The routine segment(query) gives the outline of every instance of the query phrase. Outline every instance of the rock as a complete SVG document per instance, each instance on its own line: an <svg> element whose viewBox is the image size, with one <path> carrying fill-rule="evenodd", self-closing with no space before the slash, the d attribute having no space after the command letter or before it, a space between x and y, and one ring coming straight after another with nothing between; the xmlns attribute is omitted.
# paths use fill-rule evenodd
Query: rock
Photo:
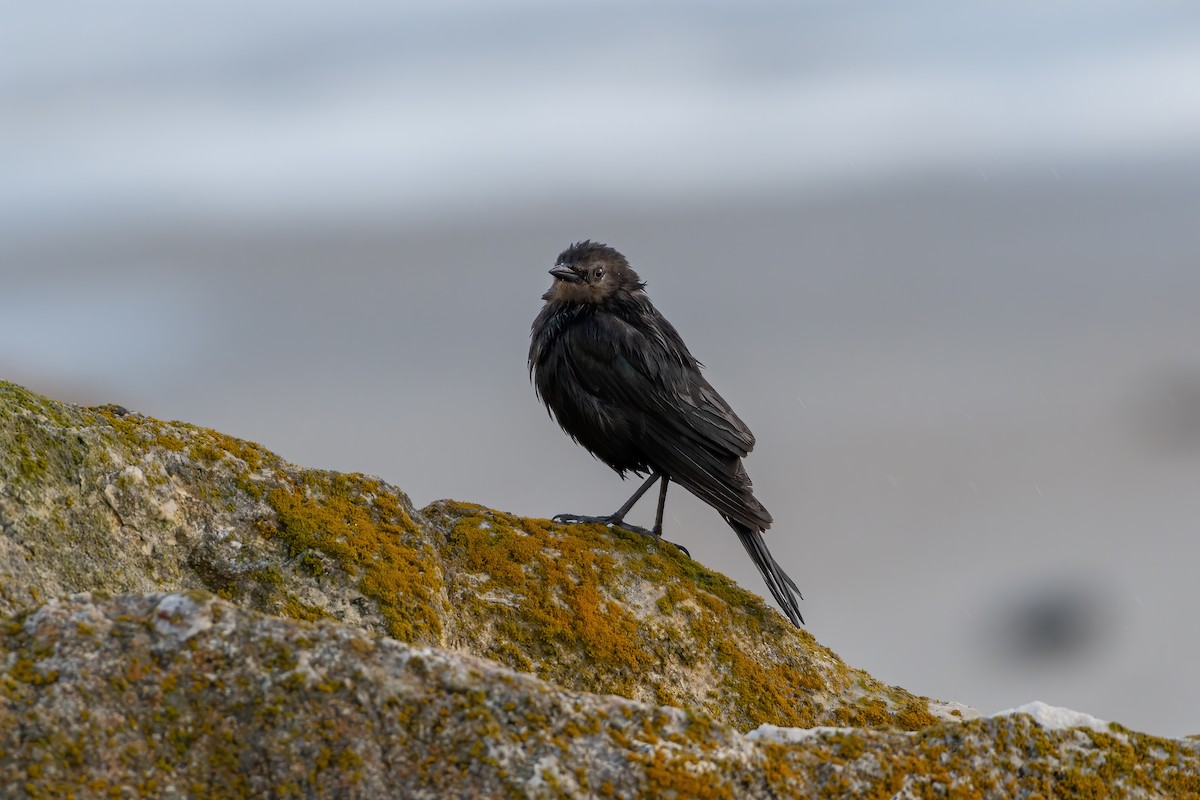
<svg viewBox="0 0 1200 800"><path fill-rule="evenodd" d="M967 707L916 696L852 668L751 594L664 544L594 526L561 526L448 500L417 511L401 491L374 477L301 469L250 443L181 422L165 423L114 407L75 408L0 382L0 617L0 739L0 794L22 796L784 797L788 796L973 797L1200 797L1198 743L1160 739L1038 704L986 720ZM1044 721L1085 727L1045 730L1030 714Z"/></svg>
<svg viewBox="0 0 1200 800"><path fill-rule="evenodd" d="M0 783L18 796L288 797L583 797L644 798L911 797L1195 797L1200 745L1163 740L1122 730L1044 729L1028 714L935 725L916 733L839 728L793 729L764 726L745 736L699 712L644 704L609 695L575 693L469 654L413 645L326 620L311 624L250 612L201 592L108 597L83 593L18 615L0 627Z"/></svg>
<svg viewBox="0 0 1200 800"><path fill-rule="evenodd" d="M84 408L54 402L12 384L0 385L0 615L33 608L52 597L98 589L113 594L204 589L252 610L304 620L332 618L404 641L471 652L576 691L617 694L633 700L693 708L742 731L766 724L793 726L828 725L915 729L934 723L928 700L854 670L751 593L684 556L673 546L596 525L560 525L445 500L418 512L402 492L374 477L301 469L255 444L182 422L163 422L114 407Z"/></svg>

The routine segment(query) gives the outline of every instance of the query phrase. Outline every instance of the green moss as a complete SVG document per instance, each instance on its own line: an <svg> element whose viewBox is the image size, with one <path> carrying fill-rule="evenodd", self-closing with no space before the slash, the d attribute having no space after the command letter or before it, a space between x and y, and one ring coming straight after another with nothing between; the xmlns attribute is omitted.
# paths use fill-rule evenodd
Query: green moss
<svg viewBox="0 0 1200 800"><path fill-rule="evenodd" d="M661 703L688 702L675 683L660 677L665 665L679 664L686 668L715 669L720 685L704 706L704 710L744 730L765 723L802 726L823 722L813 695L830 687L801 654L809 634L795 629L758 598L679 553L673 545L651 542L639 535L596 525L558 526L544 520L519 518L468 504L446 503L440 508L449 516L446 558L454 564L456 615L468 626L492 627L491 639L505 644L491 646L487 654L517 669L532 670L541 677L580 690L614 693ZM655 605L662 618L636 617L608 598L629 596L631 579L663 587ZM746 642L758 639L769 641L760 652L750 652ZM761 656L772 649L783 653L773 658ZM891 716L884 713L884 725L895 725Z"/></svg>
<svg viewBox="0 0 1200 800"><path fill-rule="evenodd" d="M720 617L713 615L701 618L706 624L694 623L691 631L695 641L709 642L719 662L724 666L721 693L736 700L736 716L730 722L739 728L748 729L766 723L785 726L810 727L819 723L816 705L810 701L810 695L824 685L820 676L787 662L771 662L749 657L735 642L713 630L712 622Z"/></svg>
<svg viewBox="0 0 1200 800"><path fill-rule="evenodd" d="M929 711L927 698L911 697L892 715L891 723L902 730L915 731L939 724L939 720Z"/></svg>
<svg viewBox="0 0 1200 800"><path fill-rule="evenodd" d="M234 479L232 488L258 498L263 491L254 480L255 474L267 468L274 468L277 472L283 463L277 456L256 443L230 436L214 430L180 422L165 422L111 406L103 406L92 411L113 430L125 449L135 453L158 449L186 456L207 469L226 464Z"/></svg>
<svg viewBox="0 0 1200 800"><path fill-rule="evenodd" d="M283 616L308 621L314 621L330 617L326 612L318 606L305 603L293 594L287 593L284 597L283 605L280 610Z"/></svg>
<svg viewBox="0 0 1200 800"><path fill-rule="evenodd" d="M54 670L41 670L36 667L34 661L29 658L18 658L9 670L9 676L18 681L35 686L44 686L58 681L59 673Z"/></svg>
<svg viewBox="0 0 1200 800"><path fill-rule="evenodd" d="M69 482L80 470L87 450L76 433L82 422L80 413L72 407L56 403L13 384L0 381L0 481L20 490Z"/></svg>
<svg viewBox="0 0 1200 800"><path fill-rule="evenodd" d="M491 644L485 655L522 672L535 673L535 666L532 660L528 657L523 649L512 642L501 640Z"/></svg>
<svg viewBox="0 0 1200 800"><path fill-rule="evenodd" d="M636 619L610 598L617 571L616 560L605 550L612 546L602 526L576 526L568 533L545 521L521 519L498 513L482 514L479 508L463 505L458 509L467 513L453 522L448 539L448 556L472 579L472 593L463 596L468 616L495 621L497 639L512 646L494 649L494 654L515 668L524 668L530 660L540 675L553 679L561 656L569 655L568 663L584 660L595 669L593 688L629 693L641 671L655 664L656 657L646 646ZM514 605L520 612L495 614L496 603ZM578 676L587 684L590 676Z"/></svg>
<svg viewBox="0 0 1200 800"><path fill-rule="evenodd" d="M345 573L356 580L359 591L376 602L391 636L406 641L439 642L443 631L437 611L442 584L438 564L428 545L424 544L414 522L393 494L382 491L378 480L358 474L348 475L314 472L303 473L304 488L275 488L268 492L265 499L276 514L277 523L265 522L260 529L266 537L284 541L292 558L314 550L331 558Z"/></svg>

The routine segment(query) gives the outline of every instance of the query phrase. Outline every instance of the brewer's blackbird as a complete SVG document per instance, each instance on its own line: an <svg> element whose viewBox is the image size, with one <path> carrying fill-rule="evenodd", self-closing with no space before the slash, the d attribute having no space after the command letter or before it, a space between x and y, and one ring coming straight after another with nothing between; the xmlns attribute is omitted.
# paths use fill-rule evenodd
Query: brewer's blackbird
<svg viewBox="0 0 1200 800"><path fill-rule="evenodd" d="M538 395L561 426L573 439L624 477L627 472L649 476L629 500L613 514L599 517L559 514L557 522L599 522L661 537L667 485L674 480L719 512L739 538L787 617L798 626L804 622L799 609L800 591L768 551L762 533L769 528L773 518L756 497L742 461L755 445L753 433L700 373L700 367L673 326L652 306L639 277L622 254L606 245L585 240L562 251L550 273L555 280L543 297L546 303L533 323L528 365ZM624 522L624 516L656 481L661 481L655 527L649 532Z"/></svg>

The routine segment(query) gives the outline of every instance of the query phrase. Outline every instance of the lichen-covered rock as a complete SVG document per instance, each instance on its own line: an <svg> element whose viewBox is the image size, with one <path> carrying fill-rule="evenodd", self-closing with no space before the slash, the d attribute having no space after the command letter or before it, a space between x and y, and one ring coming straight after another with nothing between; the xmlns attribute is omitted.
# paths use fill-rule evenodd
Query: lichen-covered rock
<svg viewBox="0 0 1200 800"><path fill-rule="evenodd" d="M127 596L76 595L0 621L0 786L4 797L143 797L670 798L898 797L995 798L1200 797L1200 746L1113 729L1043 730L1028 716L935 724L919 732L836 729L801 730L764 727L746 736L698 712L638 703L609 695L577 694L473 655L402 643L326 620L309 623L262 615L195 591Z"/></svg>
<svg viewBox="0 0 1200 800"><path fill-rule="evenodd" d="M634 700L692 708L740 731L766 723L789 726L833 725L912 730L934 724L937 706L848 666L749 592L687 558L672 546L597 526L560 526L445 500L418 512L401 491L373 477L301 469L257 445L185 423L157 421L116 407L84 408L54 402L9 383L0 385L0 614L35 608L49 598L82 591L125 593L205 589L248 609L304 620L331 618L407 642L469 651L576 691L618 694Z"/></svg>

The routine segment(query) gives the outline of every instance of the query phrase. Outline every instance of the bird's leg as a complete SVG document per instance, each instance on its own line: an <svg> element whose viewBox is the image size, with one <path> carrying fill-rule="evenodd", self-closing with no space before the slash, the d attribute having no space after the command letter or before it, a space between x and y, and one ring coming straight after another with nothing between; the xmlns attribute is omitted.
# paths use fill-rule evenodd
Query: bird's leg
<svg viewBox="0 0 1200 800"><path fill-rule="evenodd" d="M666 488L670 478L654 471L622 506L613 514L605 516L587 516L571 514L560 514L553 517L553 521L562 524L589 523L598 523L607 526L614 526L655 539L661 539L662 519L665 504ZM642 527L625 522L624 517L644 495L654 483L661 479L662 483L660 491L656 521L654 530L648 530ZM684 547L674 545L686 555L690 555Z"/></svg>
<svg viewBox="0 0 1200 800"><path fill-rule="evenodd" d="M609 518L610 522L614 524L620 524L626 515L648 490L660 477L659 473L652 472L648 478L622 506L613 514Z"/></svg>
<svg viewBox="0 0 1200 800"><path fill-rule="evenodd" d="M606 525L615 525L650 535L654 535L644 529L629 525L624 522L624 517L649 489L651 485L660 478L660 473L652 473L649 477L619 509L611 515L601 516L587 516L571 514L560 514L553 517L554 521L560 523L598 523Z"/></svg>
<svg viewBox="0 0 1200 800"><path fill-rule="evenodd" d="M670 478L665 473L662 477L658 501L655 524L652 532L654 536L660 539L662 538L662 523L665 507L666 496ZM686 556L690 557L690 552L683 546L675 543L671 543Z"/></svg>
<svg viewBox="0 0 1200 800"><path fill-rule="evenodd" d="M668 486L670 478L664 474L662 478L658 501L655 523L652 531L657 537L662 537L662 523Z"/></svg>

